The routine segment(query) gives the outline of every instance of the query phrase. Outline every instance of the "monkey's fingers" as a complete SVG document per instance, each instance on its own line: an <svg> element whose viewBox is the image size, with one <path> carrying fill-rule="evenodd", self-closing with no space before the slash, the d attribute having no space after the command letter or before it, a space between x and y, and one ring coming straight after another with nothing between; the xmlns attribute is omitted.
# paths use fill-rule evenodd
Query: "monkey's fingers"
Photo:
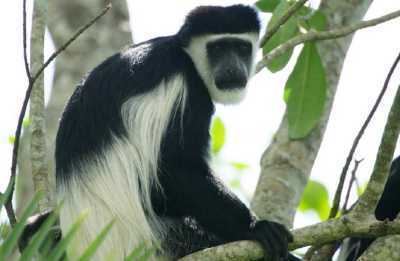
<svg viewBox="0 0 400 261"><path fill-rule="evenodd" d="M269 254L273 261L286 260L288 259L288 243L293 239L290 233L284 226L278 223L273 222L265 220L261 221L258 221L255 225L253 229L255 238L258 242L260 242L265 251ZM264 259L267 259L266 255Z"/></svg>

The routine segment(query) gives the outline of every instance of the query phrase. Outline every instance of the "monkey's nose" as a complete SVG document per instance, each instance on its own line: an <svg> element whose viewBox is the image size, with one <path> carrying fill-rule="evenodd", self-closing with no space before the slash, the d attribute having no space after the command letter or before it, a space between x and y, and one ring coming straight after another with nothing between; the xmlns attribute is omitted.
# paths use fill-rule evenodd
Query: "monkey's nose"
<svg viewBox="0 0 400 261"><path fill-rule="evenodd" d="M245 87L247 83L247 79L246 75L242 72L235 70L231 69L227 69L222 72L219 73L215 78L215 83L218 89L223 89L227 90L228 89L243 88Z"/></svg>

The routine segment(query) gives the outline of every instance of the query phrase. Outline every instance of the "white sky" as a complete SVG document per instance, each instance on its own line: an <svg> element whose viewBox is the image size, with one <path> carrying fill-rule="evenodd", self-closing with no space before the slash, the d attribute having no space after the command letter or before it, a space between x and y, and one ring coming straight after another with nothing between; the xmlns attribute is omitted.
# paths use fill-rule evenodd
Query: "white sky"
<svg viewBox="0 0 400 261"><path fill-rule="evenodd" d="M361 31L356 34L347 57L327 131L311 177L326 184L332 197L339 175L349 149L356 134L375 100L393 60L400 50L400 39L399 35L400 19L382 25ZM259 170L258 164L261 154L269 142L279 123L284 110L284 104L281 98L285 81L295 61L293 58L287 69L275 74L264 71L255 76L249 87L248 97L242 104L235 106L218 106L217 111L225 123L228 131L227 143L221 154L221 159L227 161L236 161L250 163L251 169L241 178L248 194L255 188ZM14 133L18 115L27 83L22 59L21 1L3 1L0 22L3 36L0 42L0 69L3 85L3 93L0 97L0 189L3 190L8 179L11 159L11 146L8 142L8 137ZM254 1L216 1L208 0L190 1L184 0L148 1L130 1L131 20L135 41L139 42L153 37L175 33L181 24L186 13L194 7L201 4L214 4L225 5L241 2L250 4ZM371 169L386 117L396 86L400 81L399 69L394 76L388 92L370 127L367 131L356 153L356 159L365 158L359 169L358 175L362 184L366 182ZM400 9L400 1L385 0L374 2L367 14L366 20ZM309 224L317 220L313 215L298 215L296 225ZM51 79L51 69L47 71L46 78ZM319 1L310 1L314 4ZM400 153L398 148L396 155Z"/></svg>

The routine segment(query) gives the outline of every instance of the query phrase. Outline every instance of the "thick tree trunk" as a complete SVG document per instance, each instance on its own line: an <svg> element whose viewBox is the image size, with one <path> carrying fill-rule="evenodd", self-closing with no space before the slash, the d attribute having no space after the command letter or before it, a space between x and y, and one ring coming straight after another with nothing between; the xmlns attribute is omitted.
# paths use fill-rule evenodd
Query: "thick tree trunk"
<svg viewBox="0 0 400 261"><path fill-rule="evenodd" d="M393 260L400 260L400 253L399 249L400 241L400 235L382 237L373 242L373 243L363 254L358 260L361 261L370 261Z"/></svg>
<svg viewBox="0 0 400 261"><path fill-rule="evenodd" d="M30 156L34 191L44 193L38 203L38 208L39 212L44 212L51 208L51 197L49 181L49 173L47 163L47 153L45 132L44 99L44 74L41 74L34 85L30 99L30 110L29 117L31 122L30 127L31 133L30 152ZM31 61L31 74L35 74L44 64L44 46L46 23L48 3L47 1L36 0L34 3L32 24L31 37L31 53L30 57Z"/></svg>
<svg viewBox="0 0 400 261"><path fill-rule="evenodd" d="M290 140L288 134L287 118L285 116L272 142L264 153L261 160L261 173L254 197L251 203L252 208L259 217L281 222L288 227L292 226L296 210L309 177L315 160L319 150L326 127L328 121L346 53L352 40L352 35L348 37L318 42L319 51L327 73L328 87L328 96L323 116L319 124L312 132L309 136L301 140ZM334 28L353 23L362 19L373 0L359 0L353 1L331 0L326 0L321 2L320 10L326 14L328 21L328 28Z"/></svg>

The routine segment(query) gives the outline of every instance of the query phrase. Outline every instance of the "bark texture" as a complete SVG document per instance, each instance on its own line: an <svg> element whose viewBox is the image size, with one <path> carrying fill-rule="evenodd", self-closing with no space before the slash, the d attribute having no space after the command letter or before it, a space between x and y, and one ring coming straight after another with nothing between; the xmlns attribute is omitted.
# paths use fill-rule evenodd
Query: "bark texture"
<svg viewBox="0 0 400 261"><path fill-rule="evenodd" d="M272 142L263 154L261 161L261 173L253 200L252 199L251 206L259 218L272 220L281 222L288 227L292 226L296 210L309 177L315 160L318 153L329 118L333 103L343 64L345 58L352 39L352 35L346 37L332 40L322 41L318 43L318 48L327 74L328 90L324 113L318 126L311 132L309 136L301 140L290 140L288 134L287 116L285 115L275 136ZM372 0L357 0L353 1L331 0L326 0L321 2L320 10L327 16L328 24L328 29L344 26L361 20L372 2Z"/></svg>
<svg viewBox="0 0 400 261"><path fill-rule="evenodd" d="M323 244L348 237L352 235L363 236L381 236L391 234L396 234L400 233L400 221L377 221L372 215L362 221L350 216L344 216L337 219L333 219L313 225L298 229L293 230L294 242L289 244L289 249L292 250L302 247L312 245ZM228 260L260 260L263 256L263 252L261 247L258 243L249 241L240 241L214 247L199 251L180 259L180 261L203 260L213 261ZM378 259L381 260L398 260L396 259Z"/></svg>
<svg viewBox="0 0 400 261"><path fill-rule="evenodd" d="M45 130L44 101L44 74L41 74L34 85L31 95L30 104L30 128L31 132L30 143L30 154L34 191L44 193L38 203L38 208L39 212L43 212L47 210L51 207L51 196L49 182L49 175L47 163ZM36 0L34 3L31 36L31 64L31 74L35 74L44 63L44 38L46 25L48 1Z"/></svg>
<svg viewBox="0 0 400 261"><path fill-rule="evenodd" d="M118 51L125 46L132 43L132 36L129 24L129 14L127 4L125 0L112 1L112 9L74 42L61 54L56 58L54 80L49 102L46 106L44 120L39 123L45 125L47 150L46 154L50 185L50 195L54 195L54 143L58 125L58 121L65 105L80 79L90 70L107 57ZM103 0L87 0L83 1L75 0L64 1L60 0L51 0L48 5L48 14L47 25L57 49L64 43L83 25L96 15L106 6L107 2ZM25 126L21 140L18 166L16 203L17 209L17 215L23 210L32 197L33 193L32 184L32 166L30 158L30 138L31 140L30 129ZM38 79L37 84L41 83L42 79Z"/></svg>
<svg viewBox="0 0 400 261"><path fill-rule="evenodd" d="M32 175L32 167L30 157L31 153L30 152L31 148L30 147L30 127L26 124L23 128L23 133L22 133L20 142L17 166L16 186L15 197L16 204L15 207L15 212L17 217L20 217L23 212L29 204L30 201L34 193L34 189Z"/></svg>
<svg viewBox="0 0 400 261"><path fill-rule="evenodd" d="M389 114L380 146L372 175L365 192L360 198L353 211L358 218L362 218L364 214L369 212L373 214L385 184L389 175L389 168L399 136L400 128L400 86L399 86ZM382 260L400 260L400 250L399 246L400 240L400 235L380 238L373 243L359 259L363 261Z"/></svg>
<svg viewBox="0 0 400 261"><path fill-rule="evenodd" d="M371 261L394 260L400 260L400 235L393 236L388 236L377 239L363 254L357 261Z"/></svg>
<svg viewBox="0 0 400 261"><path fill-rule="evenodd" d="M54 145L55 137L58 127L58 122L65 105L75 88L78 82L92 69L106 58L117 52L125 46L132 44L132 36L129 23L129 14L127 4L125 0L112 1L112 9L79 37L76 41L57 57L55 71L53 86L48 104L46 108L46 123L49 163L51 169L54 174ZM54 0L49 2L49 13L48 26L56 47L60 47L64 43L83 25L87 23L90 19L98 14L100 10L106 6L107 1L101 0L87 0L83 1L77 0ZM52 178L52 188L54 188L54 175Z"/></svg>

